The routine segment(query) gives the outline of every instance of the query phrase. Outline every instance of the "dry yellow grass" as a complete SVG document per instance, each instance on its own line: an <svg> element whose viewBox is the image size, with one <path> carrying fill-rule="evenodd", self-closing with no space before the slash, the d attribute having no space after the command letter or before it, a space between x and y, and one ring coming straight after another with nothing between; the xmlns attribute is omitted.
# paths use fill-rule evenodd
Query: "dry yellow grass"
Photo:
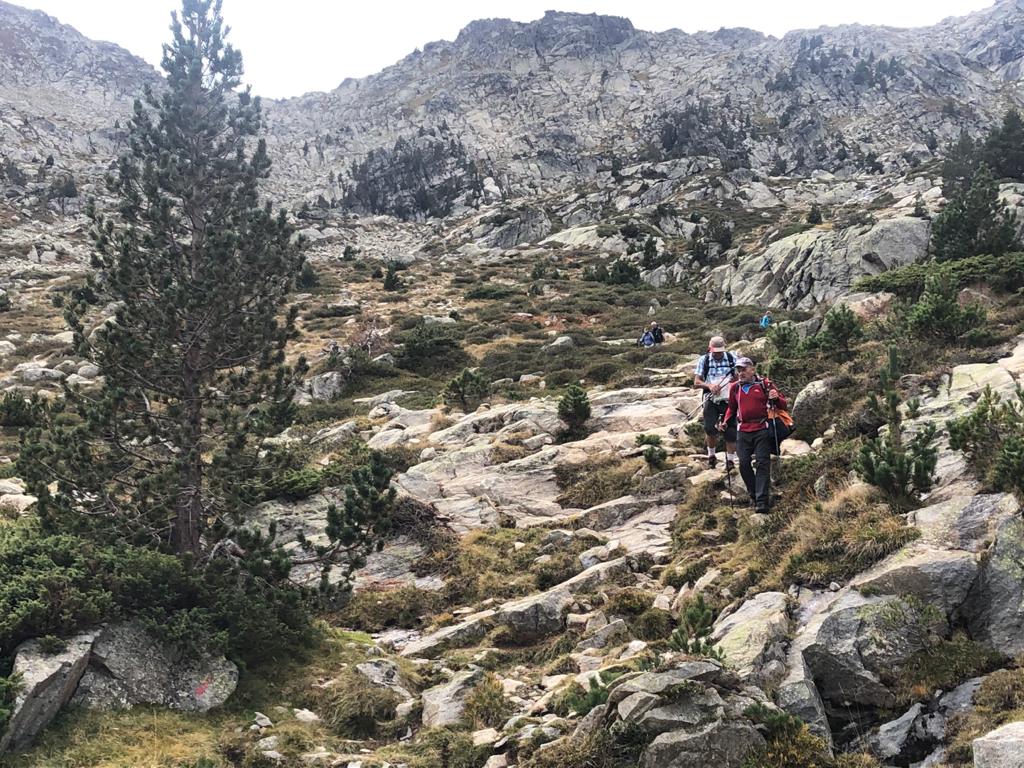
<svg viewBox="0 0 1024 768"><path fill-rule="evenodd" d="M220 737L230 730L223 718L213 715L193 715L149 708L137 708L126 712L72 712L63 718L58 727L50 729L35 748L13 759L11 768L178 768L204 760L204 768L227 768L230 764L219 755L217 747Z"/></svg>

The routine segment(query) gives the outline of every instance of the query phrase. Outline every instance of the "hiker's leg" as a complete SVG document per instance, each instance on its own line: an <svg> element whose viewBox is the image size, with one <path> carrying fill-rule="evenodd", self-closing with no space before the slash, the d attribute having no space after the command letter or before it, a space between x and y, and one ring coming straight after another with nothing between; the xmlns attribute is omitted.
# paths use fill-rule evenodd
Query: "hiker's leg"
<svg viewBox="0 0 1024 768"><path fill-rule="evenodd" d="M767 512L770 506L771 459L772 441L769 429L765 428L753 434L753 453L757 461L755 485L755 507L758 511Z"/></svg>
<svg viewBox="0 0 1024 768"><path fill-rule="evenodd" d="M706 448L710 466L714 466L719 436L717 425L720 418L720 412L718 406L710 398L704 401L703 418L703 425L706 438Z"/></svg>
<svg viewBox="0 0 1024 768"><path fill-rule="evenodd" d="M738 460L737 453L737 423L734 416L726 425L725 433L726 450L727 468L729 468L729 463L735 464Z"/></svg>
<svg viewBox="0 0 1024 768"><path fill-rule="evenodd" d="M737 446L739 471L748 492L751 498L755 498L755 474L751 462L753 454L754 445L750 433L739 432Z"/></svg>

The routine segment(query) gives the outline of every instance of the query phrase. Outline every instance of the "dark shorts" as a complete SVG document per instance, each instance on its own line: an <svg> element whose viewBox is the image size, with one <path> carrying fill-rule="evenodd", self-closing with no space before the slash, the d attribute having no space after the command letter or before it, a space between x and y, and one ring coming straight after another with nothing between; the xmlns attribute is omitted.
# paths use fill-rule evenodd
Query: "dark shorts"
<svg viewBox="0 0 1024 768"><path fill-rule="evenodd" d="M705 434L714 436L719 434L717 427L717 423L724 417L727 410L727 402L716 403L710 397L704 401L703 418L703 423ZM736 420L734 416L726 425L725 434L725 438L727 442L735 442L737 437Z"/></svg>

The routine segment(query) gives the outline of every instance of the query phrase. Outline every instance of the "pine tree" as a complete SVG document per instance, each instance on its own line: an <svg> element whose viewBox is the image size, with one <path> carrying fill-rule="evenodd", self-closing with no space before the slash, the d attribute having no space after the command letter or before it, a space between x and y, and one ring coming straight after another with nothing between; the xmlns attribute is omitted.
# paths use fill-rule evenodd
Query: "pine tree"
<svg viewBox="0 0 1024 768"><path fill-rule="evenodd" d="M466 367L459 376L449 380L442 393L443 402L447 405L460 405L464 412L469 412L472 403L479 403L488 393L490 388L486 379L479 373Z"/></svg>
<svg viewBox="0 0 1024 768"><path fill-rule="evenodd" d="M864 480L882 490L896 507L904 510L913 506L919 494L927 492L932 486L937 460L937 450L933 445L936 433L936 424L926 423L905 445L902 433L902 415L896 385L899 378L898 355L895 346L889 348L888 364L880 373L882 398L872 395L868 406L888 423L887 435L864 442L854 462L855 470Z"/></svg>
<svg viewBox="0 0 1024 768"><path fill-rule="evenodd" d="M569 436L578 436L583 434L586 421L591 417L591 405L586 391L576 384L568 386L558 405L558 416L566 425Z"/></svg>
<svg viewBox="0 0 1024 768"><path fill-rule="evenodd" d="M646 270L654 269L657 265L657 245L653 236L649 236L645 242L643 250L642 265Z"/></svg>
<svg viewBox="0 0 1024 768"><path fill-rule="evenodd" d="M947 261L982 254L1001 255L1019 245L1016 235L1016 219L1006 204L1000 200L998 187L987 165L981 164L974 173L966 190L955 194L935 220L932 228L931 247L936 261Z"/></svg>
<svg viewBox="0 0 1024 768"><path fill-rule="evenodd" d="M959 194L967 191L979 163L979 149L968 133L962 132L956 144L952 143L946 147L942 168L942 185L943 195L948 199L952 199Z"/></svg>
<svg viewBox="0 0 1024 768"><path fill-rule="evenodd" d="M303 260L283 211L276 215L259 197L259 183L269 175L270 164L263 139L256 140L262 124L260 100L239 89L242 57L226 40L219 0L184 0L181 14L172 14L172 42L163 49L166 88L158 94L149 89L136 104L130 127L130 148L107 183L120 202L115 216L90 208L98 278L92 288L118 306L113 321L87 335L81 302L66 311L80 354L99 365L107 385L97 396L69 393L65 407L76 412L77 420L56 420L24 442L20 462L36 494L43 521L195 555L207 552L239 522L245 507L236 490L255 459L254 439L280 430L292 414L293 379L304 371L304 362L293 369L284 366L285 344L293 332L294 311L281 319L281 307ZM56 480L56 494L46 487Z"/></svg>
<svg viewBox="0 0 1024 768"><path fill-rule="evenodd" d="M393 262L389 262L383 280L383 289L387 291L392 291L399 290L402 286L402 282L397 273L397 265Z"/></svg>
<svg viewBox="0 0 1024 768"><path fill-rule="evenodd" d="M817 203L813 203L809 211L807 217L807 223L814 225L822 224L823 219L823 215L820 207Z"/></svg>
<svg viewBox="0 0 1024 768"><path fill-rule="evenodd" d="M1017 110L1011 109L1006 114L999 128L991 131L985 142L982 152L985 162L992 168L996 178L1007 178L1024 182L1024 121Z"/></svg>

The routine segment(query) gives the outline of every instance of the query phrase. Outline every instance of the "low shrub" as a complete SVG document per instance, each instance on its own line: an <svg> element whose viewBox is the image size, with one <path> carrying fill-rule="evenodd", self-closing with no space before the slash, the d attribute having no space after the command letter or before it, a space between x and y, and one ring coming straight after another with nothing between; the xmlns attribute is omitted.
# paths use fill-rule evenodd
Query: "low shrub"
<svg viewBox="0 0 1024 768"><path fill-rule="evenodd" d="M654 597L651 593L635 588L623 588L614 592L602 608L603 612L610 616L636 617L645 612L651 607Z"/></svg>
<svg viewBox="0 0 1024 768"><path fill-rule="evenodd" d="M811 734L806 726L800 719L780 710L772 709L757 703L743 713L754 722L765 728L766 746L753 752L743 761L743 768L828 768L832 764L830 746L822 739Z"/></svg>
<svg viewBox="0 0 1024 768"><path fill-rule="evenodd" d="M316 711L330 728L343 737L361 739L376 737L383 723L395 719L395 712L400 699L396 691L371 685L364 676L354 671L345 671L326 686L315 689L314 695Z"/></svg>
<svg viewBox="0 0 1024 768"><path fill-rule="evenodd" d="M348 628L371 633L380 632L386 629L395 628L412 629L422 625L424 617L438 610L441 604L439 594L408 586L392 589L367 589L355 592L337 616L338 623Z"/></svg>
<svg viewBox="0 0 1024 768"><path fill-rule="evenodd" d="M468 354L462 349L458 341L444 325L430 325L420 322L410 331L401 335L400 340L404 345L395 360L399 367L424 375L431 375L465 367L470 361Z"/></svg>
<svg viewBox="0 0 1024 768"><path fill-rule="evenodd" d="M227 558L214 560L201 570L174 556L125 545L103 545L71 535L48 535L27 524L0 526L0 664L9 659L15 647L26 639L49 635L65 638L84 628L119 618L135 618L185 653L223 653L243 665L257 665L304 647L312 637L306 605L300 592L276 587L272 572L244 571Z"/></svg>
<svg viewBox="0 0 1024 768"><path fill-rule="evenodd" d="M43 404L36 394L26 398L23 394L16 392L6 392L0 400L0 427L15 428L34 426L42 414Z"/></svg>
<svg viewBox="0 0 1024 768"><path fill-rule="evenodd" d="M1024 390L1018 389L1013 397L1005 401L987 385L974 409L968 414L948 423L950 448L964 452L975 471L991 489L1002 491L1015 490L1024 495Z"/></svg>
<svg viewBox="0 0 1024 768"><path fill-rule="evenodd" d="M582 717L588 713L595 707L604 704L609 696L609 690L596 679L590 678L587 689L575 682L568 686L552 703L552 710L563 716L569 716L571 712Z"/></svg>
<svg viewBox="0 0 1024 768"><path fill-rule="evenodd" d="M952 638L942 640L912 655L894 677L895 688L901 701L908 703L925 699L939 689L949 690L969 679L983 674L997 668L1002 659L1001 655L992 649L971 640L962 632L956 632ZM1024 690L1022 688L1020 701L1005 702L1009 707L996 707L1013 709L1024 706Z"/></svg>
<svg viewBox="0 0 1024 768"><path fill-rule="evenodd" d="M484 678L470 693L466 701L463 717L475 730L490 727L500 727L510 717L514 710L512 703L505 696L501 682L495 675L488 673Z"/></svg>
<svg viewBox="0 0 1024 768"><path fill-rule="evenodd" d="M667 611L655 608L649 608L634 619L629 622L630 630L637 638L647 641L663 640L669 637L674 629L671 614Z"/></svg>
<svg viewBox="0 0 1024 768"><path fill-rule="evenodd" d="M617 457L606 457L575 465L561 465L555 469L556 479L563 492L556 500L563 508L575 508L586 509L610 500L629 494L634 486L634 477L638 468L638 462L624 462Z"/></svg>
<svg viewBox="0 0 1024 768"><path fill-rule="evenodd" d="M591 414L591 406L586 391L577 385L570 385L558 402L558 416L566 426L566 433L574 438L585 434L585 425Z"/></svg>
<svg viewBox="0 0 1024 768"><path fill-rule="evenodd" d="M1012 292L1024 287L1024 251L999 256L983 255L944 262L943 267L951 277L956 287L961 288L980 283L998 291ZM917 299L925 289L927 280L935 271L936 266L932 261L888 270L880 274L861 278L856 285L858 290L891 292L904 299L912 301Z"/></svg>
<svg viewBox="0 0 1024 768"><path fill-rule="evenodd" d="M960 306L956 279L945 267L926 278L923 292L916 302L901 309L899 321L913 337L923 340L935 340L951 342L961 340L969 333L983 327L986 320L986 311L978 305Z"/></svg>
<svg viewBox="0 0 1024 768"><path fill-rule="evenodd" d="M538 590L544 590L562 583L580 573L583 569L578 557L574 553L560 552L550 556L549 560L530 567L536 577L536 582Z"/></svg>
<svg viewBox="0 0 1024 768"><path fill-rule="evenodd" d="M952 717L947 732L951 739L946 760L952 766L973 765L972 741L1008 722L1024 720L1024 668L1014 668L997 671L987 676L974 696L975 707L969 714Z"/></svg>

